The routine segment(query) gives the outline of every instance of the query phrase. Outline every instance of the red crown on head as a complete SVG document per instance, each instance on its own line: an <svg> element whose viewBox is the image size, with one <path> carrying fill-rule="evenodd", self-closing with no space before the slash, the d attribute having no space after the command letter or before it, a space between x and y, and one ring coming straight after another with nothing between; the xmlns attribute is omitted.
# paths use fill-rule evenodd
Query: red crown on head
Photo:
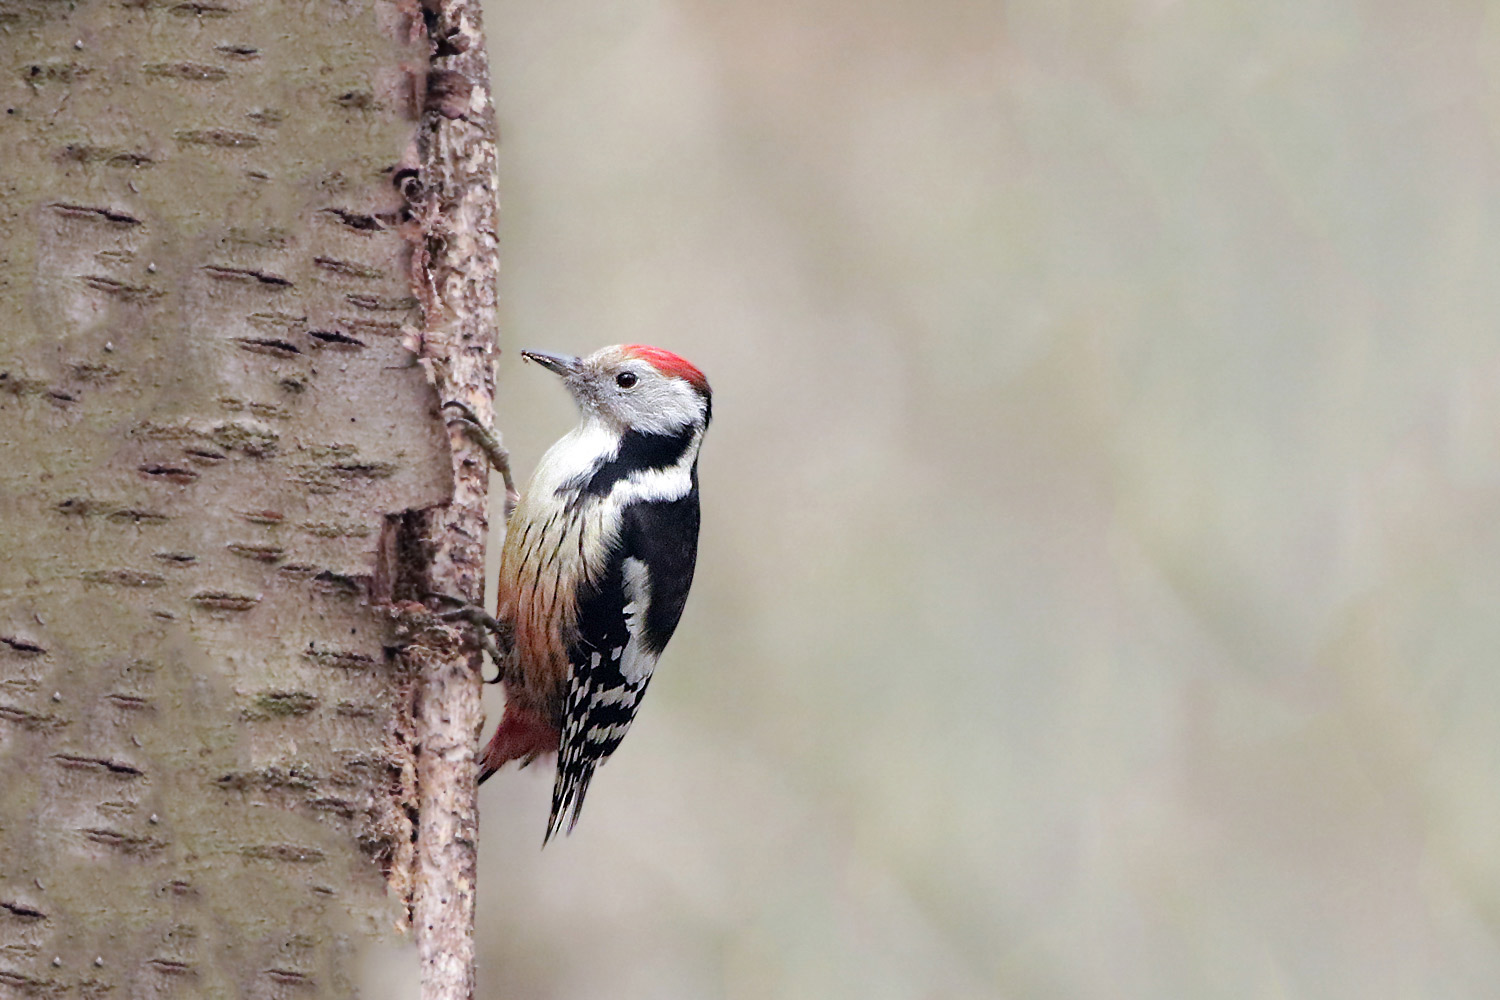
<svg viewBox="0 0 1500 1000"><path fill-rule="evenodd" d="M623 351L628 355L638 358L651 364L664 374L681 378L688 382L699 392L706 397L711 395L707 379L699 369L682 357L668 350L646 345L623 345Z"/></svg>

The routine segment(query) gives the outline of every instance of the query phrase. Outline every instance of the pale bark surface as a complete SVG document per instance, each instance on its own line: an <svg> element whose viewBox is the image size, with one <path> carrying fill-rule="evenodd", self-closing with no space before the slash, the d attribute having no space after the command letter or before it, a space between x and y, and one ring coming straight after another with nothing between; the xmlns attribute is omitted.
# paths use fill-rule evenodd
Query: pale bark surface
<svg viewBox="0 0 1500 1000"><path fill-rule="evenodd" d="M389 516L446 502L454 486L434 390L406 347L423 321L396 181L414 164L428 47L417 12L378 0L307 4L226 0L55 3L0 1L0 599L0 995L351 995L358 948L403 924L405 883L389 894L380 865L400 875L411 860L412 822L391 796L412 791L411 700L426 697L388 652L390 621L370 592L391 586ZM442 671L466 670L469 654L454 650ZM473 756L455 735L441 753Z"/></svg>

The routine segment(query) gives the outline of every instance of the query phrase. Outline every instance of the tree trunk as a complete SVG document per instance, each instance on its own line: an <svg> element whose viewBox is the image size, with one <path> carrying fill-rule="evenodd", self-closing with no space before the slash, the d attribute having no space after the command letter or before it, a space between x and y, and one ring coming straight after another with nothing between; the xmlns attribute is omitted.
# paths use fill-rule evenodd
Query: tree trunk
<svg viewBox="0 0 1500 1000"><path fill-rule="evenodd" d="M432 976L425 997L465 997L472 988L473 750L479 723L477 664L467 637L405 603L395 630L390 605L439 591L478 600L485 503L483 459L444 433L438 403L458 395L488 415L493 314L493 165L482 44L470 7L420 10L381 0L296 4L279 0L0 0L0 651L0 995L353 995L360 950L414 921Z"/></svg>

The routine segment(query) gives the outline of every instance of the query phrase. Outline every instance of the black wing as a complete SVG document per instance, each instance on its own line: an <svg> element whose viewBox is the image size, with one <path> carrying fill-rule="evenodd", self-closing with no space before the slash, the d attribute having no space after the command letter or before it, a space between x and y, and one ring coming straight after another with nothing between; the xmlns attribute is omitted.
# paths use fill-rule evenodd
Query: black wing
<svg viewBox="0 0 1500 1000"><path fill-rule="evenodd" d="M605 574L579 603L579 639L569 650L571 673L551 814L545 839L551 839L567 814L569 831L576 823L594 769L620 745L649 683L654 664L678 625L692 580L696 558L699 512L695 475L694 488L679 500L636 503L625 510L618 544L607 558Z"/></svg>
<svg viewBox="0 0 1500 1000"><path fill-rule="evenodd" d="M630 540L633 556L647 567L652 585L644 619L643 642L654 655L659 656L674 633L685 605L694 574L700 515L695 471L692 490L681 499L637 504L626 510L622 536Z"/></svg>

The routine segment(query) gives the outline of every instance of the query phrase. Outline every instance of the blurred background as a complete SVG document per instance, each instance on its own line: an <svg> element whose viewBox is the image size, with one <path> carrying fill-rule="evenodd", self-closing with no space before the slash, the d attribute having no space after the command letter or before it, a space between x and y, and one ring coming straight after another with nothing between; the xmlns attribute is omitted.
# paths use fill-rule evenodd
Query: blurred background
<svg viewBox="0 0 1500 1000"><path fill-rule="evenodd" d="M492 1L487 10L500 123L503 254L500 419L522 477L575 416L554 378L517 358L521 346L575 352L632 340L676 349L708 372L717 397L702 464L704 525L696 589L630 738L597 777L576 834L539 852L552 783L549 766L503 773L482 788L481 997L521 999L1492 998L1500 973L1500 6L1481 2L1076 0Z"/></svg>

